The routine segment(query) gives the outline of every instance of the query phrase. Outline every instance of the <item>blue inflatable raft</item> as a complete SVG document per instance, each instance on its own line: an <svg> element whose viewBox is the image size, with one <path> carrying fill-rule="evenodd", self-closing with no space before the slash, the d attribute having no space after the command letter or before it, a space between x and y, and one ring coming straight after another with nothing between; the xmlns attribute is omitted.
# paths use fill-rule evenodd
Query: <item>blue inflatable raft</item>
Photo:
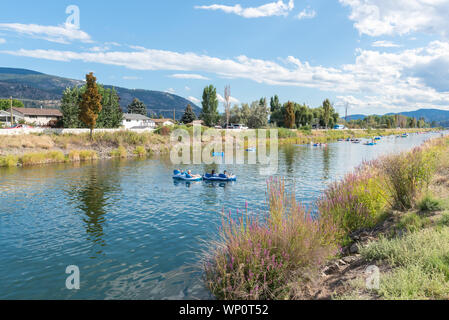
<svg viewBox="0 0 449 320"><path fill-rule="evenodd" d="M216 181L225 182L236 181L237 179L237 177L235 175L231 176L227 176L223 174L218 174L220 175L215 174L215 175L210 174L206 174L203 176L203 180L208 181Z"/></svg>
<svg viewBox="0 0 449 320"><path fill-rule="evenodd" d="M176 170L174 172L173 179L177 180L188 181L200 181L204 178L200 177L192 176L186 173L181 173L180 171Z"/></svg>

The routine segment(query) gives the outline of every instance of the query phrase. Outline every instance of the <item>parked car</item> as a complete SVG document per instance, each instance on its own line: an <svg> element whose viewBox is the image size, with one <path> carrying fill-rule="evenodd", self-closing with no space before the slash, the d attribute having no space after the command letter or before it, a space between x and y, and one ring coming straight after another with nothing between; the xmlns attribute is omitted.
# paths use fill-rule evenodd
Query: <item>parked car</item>
<svg viewBox="0 0 449 320"><path fill-rule="evenodd" d="M31 129L32 127L28 125L24 124L17 124L11 127L5 128L6 129Z"/></svg>
<svg viewBox="0 0 449 320"><path fill-rule="evenodd" d="M237 124L233 125L234 129L239 130L247 130L248 128L248 127L242 124Z"/></svg>

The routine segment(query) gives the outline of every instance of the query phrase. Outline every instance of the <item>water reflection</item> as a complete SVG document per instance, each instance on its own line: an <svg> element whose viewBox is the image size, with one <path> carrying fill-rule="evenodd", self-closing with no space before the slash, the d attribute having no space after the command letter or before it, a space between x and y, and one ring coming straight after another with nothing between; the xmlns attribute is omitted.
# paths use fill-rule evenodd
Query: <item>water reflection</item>
<svg viewBox="0 0 449 320"><path fill-rule="evenodd" d="M112 165L112 169L109 164L105 169L100 169L96 166L91 167L86 170L85 174L77 184L71 186L67 193L72 202L75 203L77 209L81 210L85 215L82 219L85 225L87 240L92 242L95 255L91 259L103 253L103 249L106 245L104 228L107 222L107 207L109 204L110 194L120 191L118 176L120 169L120 165Z"/></svg>
<svg viewBox="0 0 449 320"><path fill-rule="evenodd" d="M330 171L331 161L330 148L326 146L326 147L323 148L323 180L325 181L329 179L330 177Z"/></svg>

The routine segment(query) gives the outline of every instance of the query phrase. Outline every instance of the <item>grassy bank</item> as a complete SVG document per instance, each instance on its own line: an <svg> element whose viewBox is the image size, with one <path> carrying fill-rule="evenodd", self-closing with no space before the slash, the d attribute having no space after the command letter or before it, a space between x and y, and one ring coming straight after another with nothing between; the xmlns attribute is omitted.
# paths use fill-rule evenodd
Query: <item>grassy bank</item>
<svg viewBox="0 0 449 320"><path fill-rule="evenodd" d="M244 212L239 219L229 216L224 218L220 241L215 244L215 250L207 256L204 263L206 284L218 299L290 299L315 298L327 290L327 298L333 298L337 285L321 274L323 269L329 275L330 265L341 271L339 262L351 265L351 260L368 264L374 260L387 261L390 270L383 286L376 294L380 298L400 298L403 290L408 291L407 286L415 286L418 293L420 283L430 280L430 286L449 277L449 264L445 249L433 249L433 254L422 255L424 250L429 252L430 248L419 247L419 236L448 247L444 237L449 231L440 226L448 221L449 216L443 216L440 222L435 222L435 228L418 236L408 234L430 225L421 215L412 216L415 210L433 210L441 205L441 201L434 200L431 194L436 185L443 183L445 190L449 190L447 174L449 166L449 138L438 138L410 152L382 158L363 165L340 182L331 186L317 203L317 219L311 219L309 214L295 199L294 195L287 193L282 182L270 180L267 190L269 210L264 217L259 219ZM387 228L380 229L391 237L370 244L363 250L358 234L377 229L393 219L396 223L387 224ZM418 297L438 298L444 296L446 281L443 286L435 289L438 295L424 288ZM398 257L412 252L406 243L414 243L416 251L413 256L422 256L422 262L412 264L413 259L404 256L402 260ZM402 226L399 233L389 234L397 226ZM421 277L415 284L413 274ZM351 256L361 250L363 256ZM401 216L397 222L394 217ZM399 250L391 248L404 248Z"/></svg>

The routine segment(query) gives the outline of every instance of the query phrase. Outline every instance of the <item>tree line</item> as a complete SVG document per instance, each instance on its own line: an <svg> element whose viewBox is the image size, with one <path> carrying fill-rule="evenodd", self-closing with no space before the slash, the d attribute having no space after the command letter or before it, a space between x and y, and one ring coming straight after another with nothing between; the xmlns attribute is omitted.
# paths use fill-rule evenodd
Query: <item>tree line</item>
<svg viewBox="0 0 449 320"><path fill-rule="evenodd" d="M270 99L270 107L266 98L262 98L249 104L248 103L236 104L229 111L229 124L241 124L255 129L269 126L282 127L293 129L318 127L327 128L333 128L340 117L330 102L327 98L319 108L311 108L304 104L299 104L291 101L281 104L278 96L276 95ZM228 117L226 113L220 115L218 110L219 102L216 89L212 84L203 89L202 104L202 111L199 117L203 121L206 126L212 127L218 125L223 126L227 125ZM181 122L186 123L191 123L193 118L191 107L185 114Z"/></svg>
<svg viewBox="0 0 449 320"><path fill-rule="evenodd" d="M352 128L373 128L380 129L384 128L388 129L395 128L427 128L432 126L437 127L436 123L429 124L422 116L419 120L413 117L409 117L402 115L385 115L381 116L375 115L371 115L373 116L368 116L363 119L353 120L348 121L347 127Z"/></svg>

